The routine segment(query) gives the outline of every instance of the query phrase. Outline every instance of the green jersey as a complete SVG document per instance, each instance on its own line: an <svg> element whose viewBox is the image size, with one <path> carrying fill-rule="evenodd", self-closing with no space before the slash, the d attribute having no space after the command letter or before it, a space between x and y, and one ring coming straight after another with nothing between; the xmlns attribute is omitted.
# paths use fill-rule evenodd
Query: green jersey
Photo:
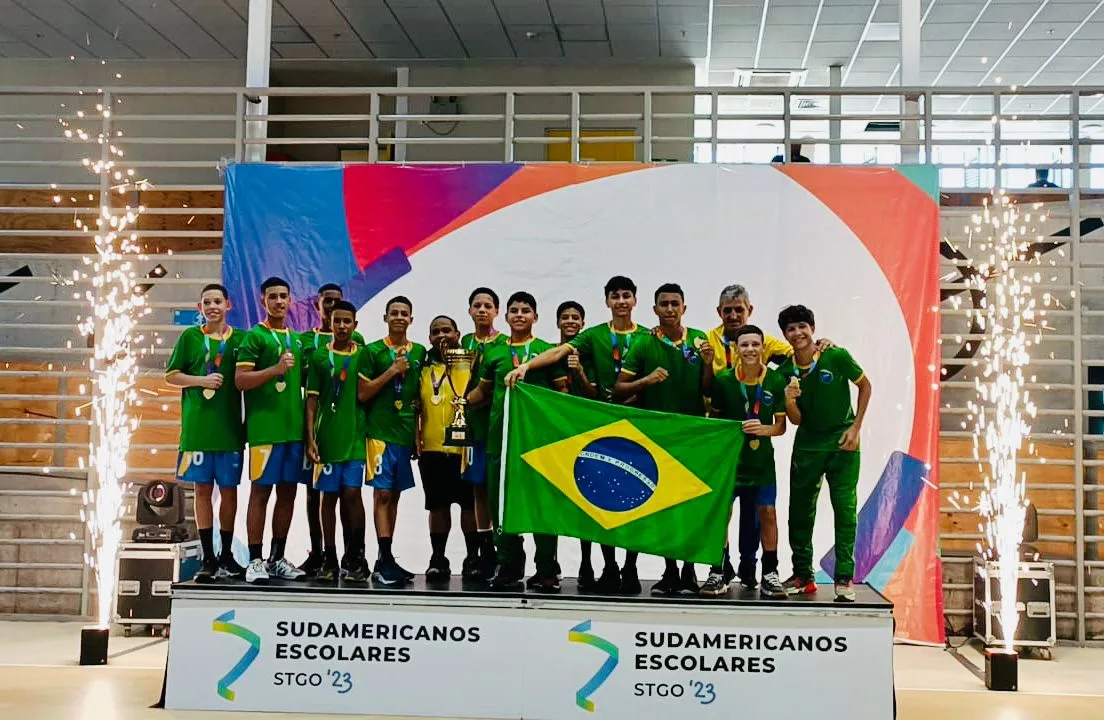
<svg viewBox="0 0 1104 720"><path fill-rule="evenodd" d="M343 352L324 346L311 354L307 383L307 395L317 397L314 435L321 463L338 463L366 459L366 448L365 441L367 428L365 412L356 398L361 356L364 348L354 342L352 349Z"/></svg>
<svg viewBox="0 0 1104 720"><path fill-rule="evenodd" d="M367 437L376 440L405 447L414 447L417 415L416 405L419 398L421 370L426 361L427 349L420 344L407 342L405 349L409 366L407 371L386 384L369 402L367 414ZM388 338L371 342L364 348L361 358L359 376L368 381L374 380L389 369L402 349L391 345Z"/></svg>
<svg viewBox="0 0 1104 720"><path fill-rule="evenodd" d="M758 378L742 378L735 370L725 370L714 378L711 390L711 400L714 413L721 418L739 421L758 419L764 425L769 426L775 423L777 416L785 414L785 377L775 370L764 368L765 372ZM744 435L744 443L739 461L737 476L737 486L776 484L776 477L772 438Z"/></svg>
<svg viewBox="0 0 1104 720"><path fill-rule="evenodd" d="M223 338L207 335L201 327L191 327L181 332L166 368L166 377L179 373L195 376L203 376L216 372L222 373L223 383L218 390L190 387L182 388L181 407L181 429L179 447L180 451L242 451L246 439L241 408L241 392L236 388L234 376L239 347L245 334L228 327Z"/></svg>
<svg viewBox="0 0 1104 720"><path fill-rule="evenodd" d="M656 330L634 340L626 356L622 370L635 380L645 377L659 367L665 368L669 375L663 382L647 386L639 394L639 407L651 410L701 416L705 414L704 399L702 393L702 375L705 366L698 351L698 346L708 341L704 332L686 327L682 339L675 343Z"/></svg>
<svg viewBox="0 0 1104 720"><path fill-rule="evenodd" d="M607 323L585 329L568 343L577 350L590 379L598 388L598 398L607 400L611 399L614 384L632 345L651 334L647 329L635 324L630 331L616 331Z"/></svg>
<svg viewBox="0 0 1104 720"><path fill-rule="evenodd" d="M506 392L505 377L510 371L539 354L554 347L551 343L532 337L528 342L516 344L506 341L488 348L481 364L480 379L494 384L490 415L490 422L487 443L487 453L489 458L497 458L501 453L504 416L504 405ZM555 380L563 377L563 370L559 367L528 372L525 382L553 388Z"/></svg>
<svg viewBox="0 0 1104 720"><path fill-rule="evenodd" d="M310 367L310 359L315 350L326 348L329 343L333 341L333 335L332 331L324 331L319 328L314 328L306 332L300 333L300 337L303 347L306 365ZM363 337L358 331L354 331L351 336L352 341L359 347L363 349L367 344Z"/></svg>
<svg viewBox="0 0 1104 720"><path fill-rule="evenodd" d="M840 437L853 424L855 417L852 407L851 384L859 381L864 373L847 350L839 347L832 347L815 355L812 364L806 368L796 365L793 358L788 359L779 369L788 381L793 377L799 378L802 393L797 402L801 417L794 443L794 450L821 451L838 451Z"/></svg>
<svg viewBox="0 0 1104 720"><path fill-rule="evenodd" d="M507 335L496 331L494 335L480 340L473 334L464 335L461 341L462 348L475 353L471 368L470 382L467 390L468 394L477 387L480 381L480 370L483 359L492 348L505 344L509 340ZM465 415L475 443L485 443L487 439L491 408L488 404L477 408L467 408Z"/></svg>
<svg viewBox="0 0 1104 720"><path fill-rule="evenodd" d="M275 366L284 352L292 352L296 362L284 375L270 379L261 385L244 393L247 442L252 447L289 442L301 442L304 438L305 407L302 389L305 375L302 346L299 335L287 329L275 330L263 322L256 325L245 335L238 353L237 366L259 371Z"/></svg>

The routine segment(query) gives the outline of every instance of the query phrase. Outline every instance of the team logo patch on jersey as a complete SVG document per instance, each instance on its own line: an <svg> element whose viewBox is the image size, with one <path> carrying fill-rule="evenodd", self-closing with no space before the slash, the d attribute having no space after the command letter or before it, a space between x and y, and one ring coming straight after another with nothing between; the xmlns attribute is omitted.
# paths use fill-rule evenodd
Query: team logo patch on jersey
<svg viewBox="0 0 1104 720"><path fill-rule="evenodd" d="M765 390L762 397L763 404L768 405L772 405L774 399L773 394Z"/></svg>
<svg viewBox="0 0 1104 720"><path fill-rule="evenodd" d="M834 379L834 376L832 372L826 369L819 370L819 377L822 383L827 384L831 383Z"/></svg>

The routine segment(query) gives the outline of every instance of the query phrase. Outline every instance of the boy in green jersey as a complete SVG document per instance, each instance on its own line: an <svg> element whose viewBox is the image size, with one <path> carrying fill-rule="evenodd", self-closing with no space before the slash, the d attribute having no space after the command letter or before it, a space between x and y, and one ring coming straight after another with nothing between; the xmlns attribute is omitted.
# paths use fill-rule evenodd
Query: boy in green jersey
<svg viewBox="0 0 1104 720"><path fill-rule="evenodd" d="M245 435L241 412L241 393L234 385L233 376L238 350L243 334L226 325L225 316L231 306L226 288L218 284L210 284L203 288L198 306L206 321L205 325L189 328L180 335L167 365L165 379L171 385L182 388L182 412L177 475L179 481L194 484L194 513L203 551L203 564L195 576L196 582L207 583L221 577L243 577L246 570L233 559L232 546ZM221 553L216 557L213 546L213 487L218 484L220 501L219 514Z"/></svg>
<svg viewBox="0 0 1104 720"><path fill-rule="evenodd" d="M319 326L300 334L304 356L304 367L309 369L313 353L317 350L326 348L334 336L331 319L333 307L343 299L343 290L338 284L326 283L320 287L315 301L320 320ZM307 487L307 499L306 508L311 549L305 561L297 567L312 578L321 568L322 560L322 531L320 517L320 492L312 485ZM340 506L343 530L348 531L350 527L350 520L345 513L347 504L343 502ZM366 344L359 332L353 331L351 339L360 349Z"/></svg>
<svg viewBox="0 0 1104 720"><path fill-rule="evenodd" d="M264 584L273 575L280 579L300 580L305 574L287 562L284 557L287 535L292 519L298 485L310 481L310 467L305 458L303 445L304 417L302 346L298 335L286 327L287 312L291 301L288 281L273 276L261 284L261 298L267 317L247 333L239 350L234 383L244 393L247 442L250 449L249 466L252 485L248 502L247 527L250 561L246 574L246 582ZM273 486L276 486L276 503L273 511L271 551L268 565L262 560L262 547L267 507Z"/></svg>
<svg viewBox="0 0 1104 720"><path fill-rule="evenodd" d="M682 322L686 309L683 290L679 285L670 283L659 286L654 295L654 309L660 324L649 334L633 342L628 351L614 387L614 398L638 397L638 403L643 409L699 416L705 416L704 396L710 394L713 377L714 352L703 331L683 327ZM653 595L698 594L699 588L692 563L684 562L681 577L675 559L666 559L665 575L650 589Z"/></svg>
<svg viewBox="0 0 1104 720"><path fill-rule="evenodd" d="M362 354L359 373L358 396L361 403L367 403L367 455L366 482L373 487L373 515L378 545L378 558L373 570L373 581L388 586L404 585L414 578L413 574L399 566L392 552L392 543L401 493L414 486L412 459L415 440L421 369L426 359L426 347L408 340L407 331L412 321L412 303L407 297L397 296L386 302L384 319L388 328L387 336L368 345Z"/></svg>
<svg viewBox="0 0 1104 720"><path fill-rule="evenodd" d="M469 404L480 405L489 395L492 399L487 448L487 479L492 516L497 522L501 481L501 458L504 431L504 405L506 390L505 378L509 372L539 354L553 347L550 343L533 337L532 328L537 319L537 302L529 292L515 292L507 303L507 321L511 329L510 342L489 348L481 364L480 383L468 396ZM521 536L502 533L498 527L498 566L490 582L493 590L512 590L519 586L524 578L525 556ZM556 559L557 537L552 535L534 534L537 574L530 586L541 592L554 593L560 590ZM548 381L548 373L539 373L528 380L553 387L558 383L563 387L566 382L562 372L553 372L554 381Z"/></svg>
<svg viewBox="0 0 1104 720"><path fill-rule="evenodd" d="M534 358L509 374L506 379L508 387L525 378L527 370L552 367L575 355L581 365L593 369L589 377L599 399L614 403L613 389L622 367L625 356L632 344L651 332L633 322L632 313L637 303L635 282L624 276L613 276L604 284L603 295L611 316L610 321L584 330L555 348ZM627 551L623 568L618 568L613 547L602 546L604 568L594 588L598 593L636 595L641 592L636 563L638 553ZM593 576L588 553L584 552L579 574L581 586L585 578ZM635 403L636 397L629 397L624 401L630 404Z"/></svg>
<svg viewBox="0 0 1104 720"><path fill-rule="evenodd" d="M779 327L794 350L794 356L779 369L789 380L785 393L787 418L798 427L791 460L789 514L789 538L793 556L793 576L784 583L789 594L815 593L812 540L818 496L823 478L827 480L834 518L835 552L835 598L837 602L855 602L855 592L851 583L854 569L854 548L857 526L857 490L860 463L859 434L872 392L871 383L846 349L834 347L819 352L813 339L815 324L813 311L801 305L785 307L779 314ZM852 411L851 383L858 387L857 412Z"/></svg>
<svg viewBox="0 0 1104 720"><path fill-rule="evenodd" d="M567 357L562 370L566 374L568 381L567 391L573 395L589 399L595 399L598 395L596 387L589 377L593 372L589 372L584 364L576 353L571 353ZM560 346L568 343L580 334L585 323L585 311L582 305L576 301L570 300L562 303L558 306L556 314L558 328L560 332Z"/></svg>
<svg viewBox="0 0 1104 720"><path fill-rule="evenodd" d="M324 539L323 562L317 574L318 581L336 583L342 568L347 582L365 583L363 548L365 525L362 491L364 483L366 450L365 446L366 424L364 412L356 398L361 347L351 340L356 324L356 308L350 303L340 300L332 305L332 340L312 354L308 371L306 419L308 459L315 464L314 488L322 494L321 521ZM339 498L343 507L343 528L345 532L345 553L339 569L336 547L336 511Z"/></svg>
<svg viewBox="0 0 1104 720"><path fill-rule="evenodd" d="M714 378L711 395L713 417L742 421L745 441L739 460L734 501L740 499L740 521L741 533L745 523L744 516L757 515L759 522L748 522L751 527L760 528L764 550L761 594L764 598L781 599L787 596L777 573L777 551L778 529L775 509L777 489L774 455L771 438L784 434L786 429L785 394L786 379L779 373L766 367L764 362L765 344L762 329L749 324L736 332L732 340L737 350L738 360L735 368L722 371ZM721 596L727 593L731 579L722 564L711 567L709 576L701 590L703 596ZM759 533L756 534L752 558L759 545ZM747 577L748 570L742 566L742 576ZM755 571L752 564L750 575L753 580Z"/></svg>
<svg viewBox="0 0 1104 720"><path fill-rule="evenodd" d="M467 466L463 473L463 478L473 485L475 519L480 548L478 564L471 576L472 580L490 581L498 562L492 527L492 520L489 504L487 482L487 438L490 419L490 395L481 406L467 405L466 417L474 443L468 451ZM499 297L493 289L486 287L478 287L470 293L468 313L473 322L474 332L461 337L461 346L474 354L471 366L470 384L463 392L470 393L478 387L480 380L480 371L483 359L491 348L506 343L508 336L494 328L494 322L499 313Z"/></svg>

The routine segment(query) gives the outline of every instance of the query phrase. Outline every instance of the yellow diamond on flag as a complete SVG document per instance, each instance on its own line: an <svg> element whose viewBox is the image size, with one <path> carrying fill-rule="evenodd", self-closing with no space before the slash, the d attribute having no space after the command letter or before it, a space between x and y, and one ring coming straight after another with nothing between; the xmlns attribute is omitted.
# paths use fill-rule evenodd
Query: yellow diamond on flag
<svg viewBox="0 0 1104 720"><path fill-rule="evenodd" d="M522 459L604 529L611 530L710 493L711 489L673 456L654 442L630 421L623 419L555 442L524 453Z"/></svg>

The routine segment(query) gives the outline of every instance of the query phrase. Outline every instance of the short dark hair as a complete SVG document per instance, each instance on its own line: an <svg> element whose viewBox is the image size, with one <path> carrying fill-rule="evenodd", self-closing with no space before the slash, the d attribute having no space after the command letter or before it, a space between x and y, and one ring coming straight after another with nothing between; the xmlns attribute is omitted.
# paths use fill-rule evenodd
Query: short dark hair
<svg viewBox="0 0 1104 720"><path fill-rule="evenodd" d="M389 312L391 305L398 303L407 305L412 313L412 302L405 296L400 295L392 297L390 300L388 300L385 306L385 314Z"/></svg>
<svg viewBox="0 0 1104 720"><path fill-rule="evenodd" d="M780 328L784 333L789 325L796 323L806 323L811 327L815 327L815 321L814 314L812 310L803 305L791 305L785 307L779 312L778 319L778 323Z"/></svg>
<svg viewBox="0 0 1104 720"><path fill-rule="evenodd" d="M458 326L455 320L449 316L445 315L437 315L432 319L430 323L430 327L438 321L441 320L445 320L449 322L455 332L459 332Z"/></svg>
<svg viewBox="0 0 1104 720"><path fill-rule="evenodd" d="M290 284L282 278L277 276L271 276L262 283L260 287L260 291L263 295L267 290L273 287L283 287L288 288L290 294Z"/></svg>
<svg viewBox="0 0 1104 720"><path fill-rule="evenodd" d="M657 288L654 294L654 301L658 303L658 298L660 294L667 293L677 294L684 303L685 301L685 296L682 287L675 283L664 283Z"/></svg>
<svg viewBox="0 0 1104 720"><path fill-rule="evenodd" d="M343 295L343 291L340 285L333 283L326 283L318 288L318 295L320 296L327 291L335 290Z"/></svg>
<svg viewBox="0 0 1104 720"><path fill-rule="evenodd" d="M757 326L749 324L741 327L735 332L734 342L738 342L741 336L750 334L759 335L761 339L765 339L765 333Z"/></svg>
<svg viewBox="0 0 1104 720"><path fill-rule="evenodd" d="M508 307L516 303L524 303L529 305L535 313L537 310L537 302L533 295L525 291L517 291L510 296L507 303L507 307Z"/></svg>
<svg viewBox="0 0 1104 720"><path fill-rule="evenodd" d="M604 294L607 298L611 293L627 290L635 296L637 292L637 287L631 279L625 276L617 275L610 278L604 286Z"/></svg>
<svg viewBox="0 0 1104 720"><path fill-rule="evenodd" d="M331 312L342 311L351 312L355 320L357 313L357 308L351 302L344 300L336 300L332 307Z"/></svg>
<svg viewBox="0 0 1104 720"><path fill-rule="evenodd" d="M565 310L574 309L578 311L581 319L585 319L585 311L582 305L576 301L572 300L561 302L556 311L556 319L558 320Z"/></svg>
<svg viewBox="0 0 1104 720"><path fill-rule="evenodd" d="M469 308L473 304L475 297L481 294L486 294L491 298L493 305L496 310L499 309L500 303L499 297L493 289L486 287L477 287L469 294L468 304Z"/></svg>
<svg viewBox="0 0 1104 720"><path fill-rule="evenodd" d="M221 292L225 299L229 299L228 289L224 285L217 283L211 283L206 285L205 285L201 291L201 296L209 291L214 290Z"/></svg>

